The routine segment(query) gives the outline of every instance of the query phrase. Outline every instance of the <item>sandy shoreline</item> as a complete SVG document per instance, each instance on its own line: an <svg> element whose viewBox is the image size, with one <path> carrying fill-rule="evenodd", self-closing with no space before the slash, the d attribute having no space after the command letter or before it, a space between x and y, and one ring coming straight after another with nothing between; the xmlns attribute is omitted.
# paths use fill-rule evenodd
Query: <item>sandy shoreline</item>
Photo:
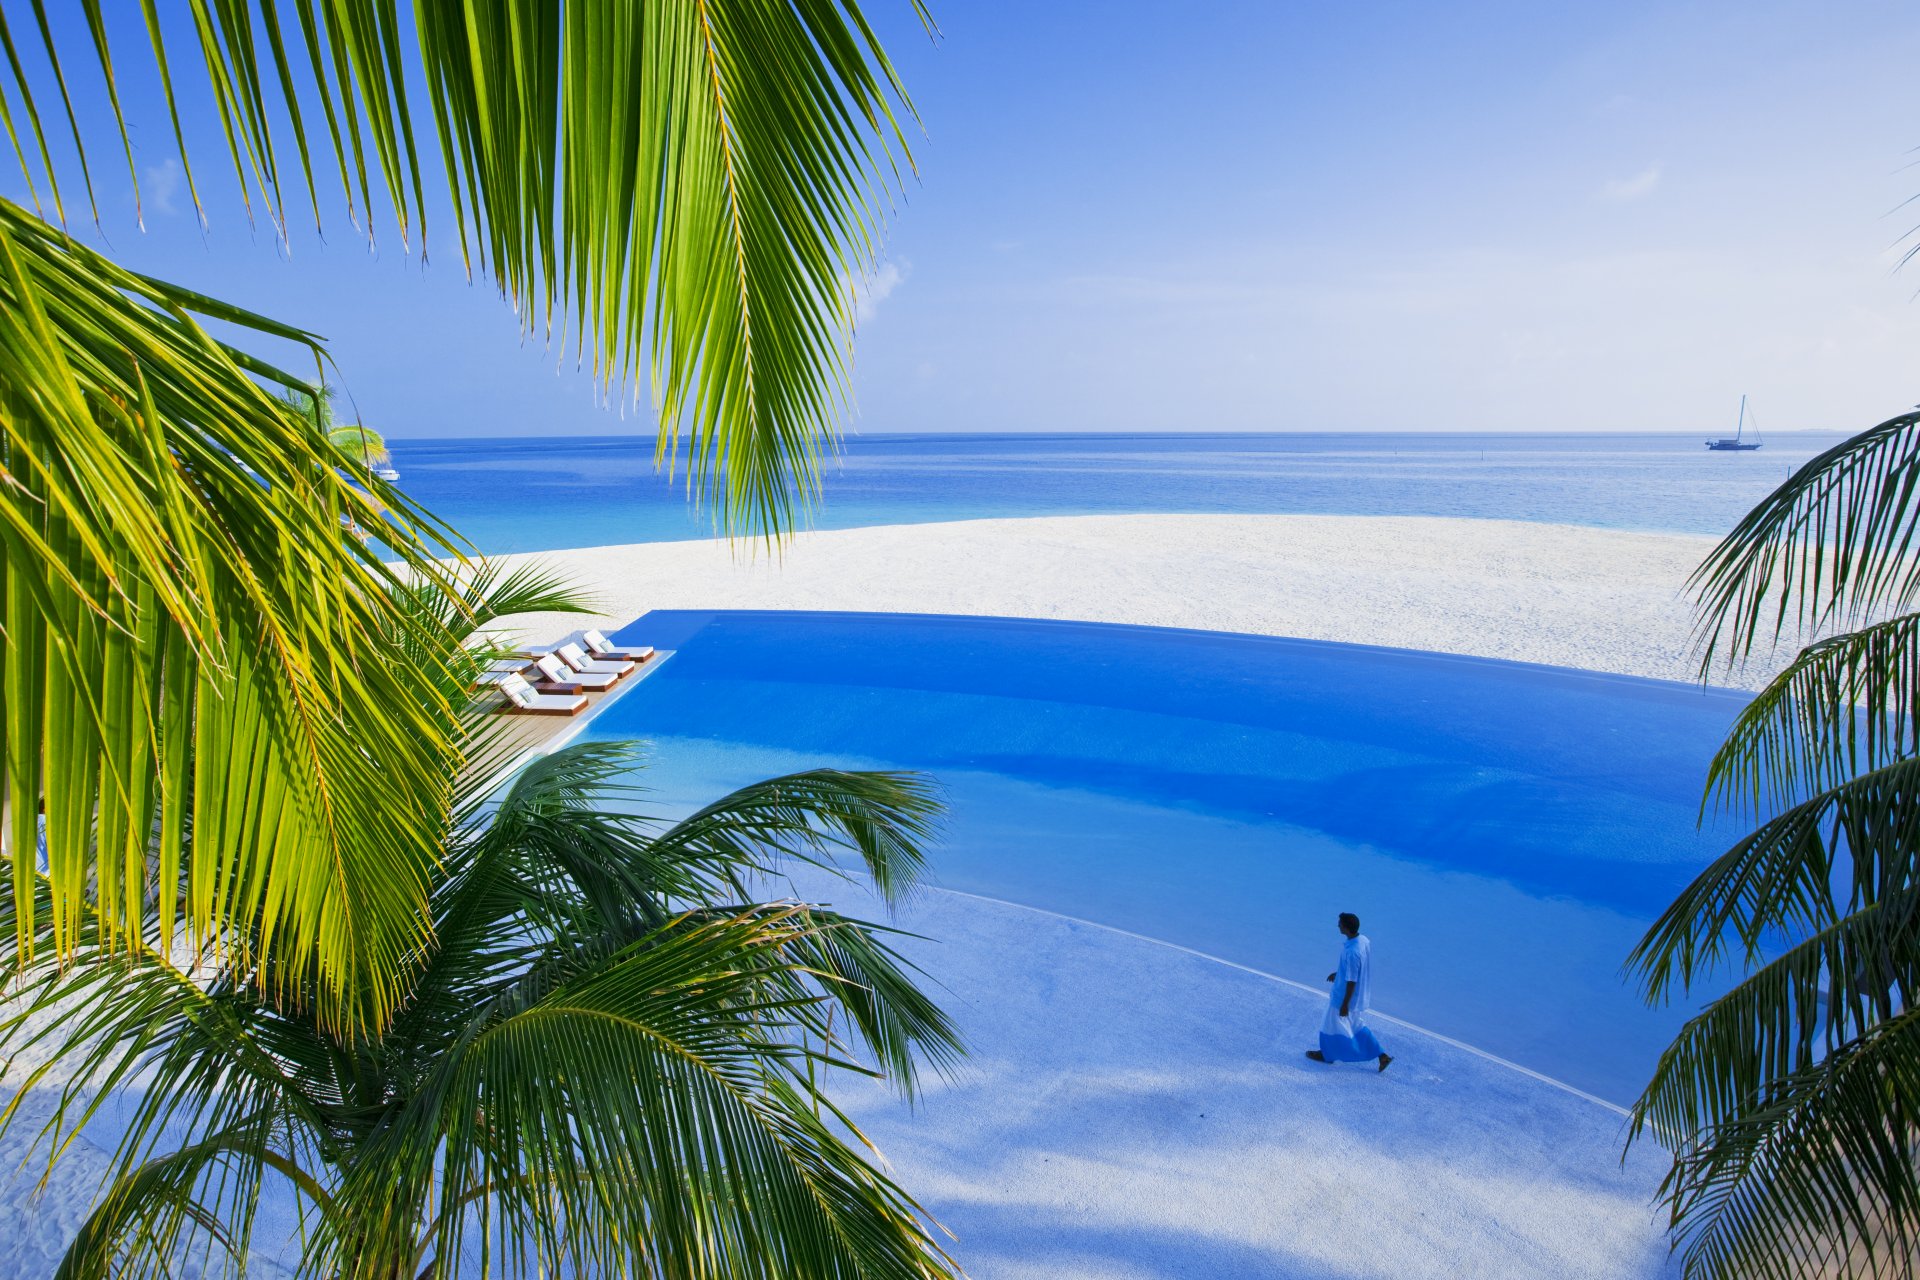
<svg viewBox="0 0 1920 1280"><path fill-rule="evenodd" d="M1133 515L986 520L806 533L778 557L710 542L632 544L501 557L549 564L594 593L598 623L620 625L653 608L750 608L923 612L1069 619L1223 630L1446 651L1676 680L1697 679L1690 606L1682 594L1687 577L1714 544L1711 538L1516 522L1417 517ZM579 617L550 616L528 620L522 631L532 639L584 624ZM1771 665L1758 664L1742 673L1717 672L1713 683L1756 688Z"/></svg>

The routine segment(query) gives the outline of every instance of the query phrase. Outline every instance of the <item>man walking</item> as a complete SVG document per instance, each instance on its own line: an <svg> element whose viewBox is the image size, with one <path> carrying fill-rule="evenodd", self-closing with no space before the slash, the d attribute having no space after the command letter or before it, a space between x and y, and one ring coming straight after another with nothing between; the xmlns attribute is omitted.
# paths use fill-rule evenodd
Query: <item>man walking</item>
<svg viewBox="0 0 1920 1280"><path fill-rule="evenodd" d="M1393 1061L1362 1017L1370 1007L1370 940L1359 933L1360 921L1353 913L1340 913L1337 926L1345 939L1336 970L1326 979L1334 985L1319 1037L1319 1048L1305 1052L1308 1058L1323 1063L1377 1059L1379 1071L1384 1072Z"/></svg>

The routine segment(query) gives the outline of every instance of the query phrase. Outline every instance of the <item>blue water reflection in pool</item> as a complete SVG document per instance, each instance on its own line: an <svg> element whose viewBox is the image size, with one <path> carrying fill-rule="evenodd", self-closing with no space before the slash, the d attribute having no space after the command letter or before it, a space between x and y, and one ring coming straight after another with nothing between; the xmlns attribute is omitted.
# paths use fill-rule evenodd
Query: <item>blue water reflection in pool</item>
<svg viewBox="0 0 1920 1280"><path fill-rule="evenodd" d="M1728 691L1460 657L1272 638L1092 624L897 615L658 611L621 631L621 640L677 650L671 662L591 722L592 737L648 739L657 749L646 780L666 806L689 806L753 778L818 765L924 768L944 783L952 811L935 863L940 884L1081 917L1184 945L1300 981L1318 982L1332 965L1335 913L1356 910L1374 941L1379 1007L1619 1102L1631 1101L1686 1010L1648 1011L1621 977L1620 964L1652 917L1736 832L1695 829L1704 766L1746 696ZM1311 1043L1315 1026L1275 1028L1276 1053Z"/></svg>

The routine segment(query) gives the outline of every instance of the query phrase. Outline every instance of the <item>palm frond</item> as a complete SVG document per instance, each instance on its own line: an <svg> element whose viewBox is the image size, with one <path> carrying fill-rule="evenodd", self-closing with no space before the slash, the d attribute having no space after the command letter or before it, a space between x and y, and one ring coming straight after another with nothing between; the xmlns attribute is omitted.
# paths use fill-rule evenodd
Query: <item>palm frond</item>
<svg viewBox="0 0 1920 1280"><path fill-rule="evenodd" d="M358 423L330 427L326 431L327 440L346 457L365 466L387 461L390 456L384 437L379 433Z"/></svg>
<svg viewBox="0 0 1920 1280"><path fill-rule="evenodd" d="M925 871L923 848L935 836L941 807L936 785L922 775L904 772L820 770L806 771L753 783L717 800L658 835L653 842L656 854L696 864L721 864L760 874L777 874L781 857L846 874L835 853L846 852L858 856L868 877L891 905L910 898Z"/></svg>
<svg viewBox="0 0 1920 1280"><path fill-rule="evenodd" d="M270 1173L286 1178L301 1198L302 1212L331 1210L332 1196L302 1164L315 1165L345 1101L336 1090L342 1052L296 1009L284 1011L261 999L261 985L235 982L213 965L198 980L149 953L128 955L94 928L71 959L9 964L4 975L12 999L8 1017L0 1023L0 1052L12 1066L17 1090L0 1115L0 1132L17 1122L19 1105L35 1091L54 1090L58 1100L37 1138L49 1170L110 1099L117 1101L121 1133L93 1210L65 1253L59 1275L80 1278L151 1275L188 1261L196 1274L244 1274L262 1189Z"/></svg>
<svg viewBox="0 0 1920 1280"><path fill-rule="evenodd" d="M491 1024L442 1060L391 1138L352 1171L343 1194L361 1204L359 1239L323 1230L312 1265L317 1271L346 1257L395 1252L385 1223L406 1224L416 1205L377 1208L416 1191L435 1156L427 1134L445 1134L444 1181L434 1235L435 1257L445 1275L494 1266L669 1275L934 1277L952 1274L916 1204L842 1139L845 1123L808 1078L804 1031L821 1031L823 1004L788 951L795 931L789 918L773 913L711 922L636 943L614 962ZM470 1262L459 1246L469 1229L485 1232L488 1251Z"/></svg>
<svg viewBox="0 0 1920 1280"><path fill-rule="evenodd" d="M1920 560L1913 555L1920 514L1920 413L1907 413L1887 420L1810 459L1749 513L1694 572L1689 584L1698 602L1703 677L1720 661L1731 665L1747 657L1758 643L1838 625L1850 627L1871 621L1875 612L1905 613L1920 601Z"/></svg>
<svg viewBox="0 0 1920 1280"><path fill-rule="evenodd" d="M726 533L783 534L804 514L817 488L819 459L846 407L852 283L871 262L905 137L896 115L912 109L873 31L855 0L688 0L567 6L440 0L403 7L394 0L302 0L296 24L283 24L271 2L195 5L198 65L210 82L236 177L277 223L284 219L283 173L297 162L318 220L314 149L329 148L349 211L372 209L376 190L391 204L403 236L425 235L426 178L437 150L463 259L494 277L529 331L572 330L596 373L610 385L652 381L661 417L661 459L673 458L683 428L691 445L688 485L709 498ZM44 146L47 126L28 98L5 123L39 144L38 161L16 148L23 171L59 195L59 175ZM146 32L179 141L174 58L151 21ZM117 85L107 22L92 24L94 52L110 88ZM320 102L327 141L310 137L302 104ZM414 137L415 103L432 121L434 144ZM46 49L59 85L61 53L49 37ZM33 90L17 60L12 65L17 92ZM73 126L84 159L91 129Z"/></svg>
<svg viewBox="0 0 1920 1280"><path fill-rule="evenodd" d="M1910 1275L1920 1263L1920 1188L1915 1178L1913 1135L1920 1130L1920 1011L1906 1011L1826 1057L1770 1084L1765 1095L1681 1147L1661 1191L1670 1207L1686 1280L1807 1280L1836 1275L1893 1279Z"/></svg>
<svg viewBox="0 0 1920 1280"><path fill-rule="evenodd" d="M917 984L919 971L883 940L888 931L816 904L798 903L710 909L691 918L792 912L795 933L784 954L798 963L814 985L847 1013L851 1025L844 1038L835 1032L835 1041L856 1039L877 1063L877 1072L909 1099L916 1095L920 1063L924 1061L942 1076L951 1076L964 1054L964 1042L953 1022Z"/></svg>
<svg viewBox="0 0 1920 1280"><path fill-rule="evenodd" d="M244 1251L262 1182L288 1176L305 1199L314 1274L458 1274L469 1267L630 1274L951 1276L954 1269L932 1240L933 1224L878 1166L857 1128L835 1108L827 1086L841 1072L886 1076L910 1093L921 1059L945 1071L960 1050L958 1035L878 928L810 903L726 907L709 900L775 864L766 848L744 869L724 863L725 840L652 852L653 820L607 801L632 798L633 747L590 742L537 763L499 799L492 822L454 831L394 1018L367 1035L329 1032L308 1007L275 999L276 974L207 949L189 969L116 944L90 913L64 962L42 944L35 959L0 960L0 980L19 1002L0 1028L0 1053L16 1058L24 1087L58 1087L48 1158L91 1117L102 1095L132 1088L113 1177L73 1258L73 1275L108 1275L103 1259L149 1275L178 1248L200 1247L210 1263L223 1240ZM48 883L35 880L38 938L51 930ZM821 783L846 808L857 779ZM157 896L145 900L148 936L157 937ZM460 1247L478 1238L486 1250L477 1260ZM0 904L0 929L17 923Z"/></svg>
<svg viewBox="0 0 1920 1280"><path fill-rule="evenodd" d="M252 1117L228 1130L157 1155L115 1178L66 1249L53 1280L96 1280L153 1275L155 1266L197 1261L190 1271L203 1276L245 1273L259 1195L258 1154L265 1150L268 1127Z"/></svg>
<svg viewBox="0 0 1920 1280"><path fill-rule="evenodd" d="M1697 1134L1729 1123L1764 1100L1779 1081L1805 1069L1894 1016L1920 988L1920 886L1895 891L1790 946L1691 1018L1662 1056L1653 1078L1634 1107L1633 1133L1649 1129L1665 1144L1675 1149Z"/></svg>
<svg viewBox="0 0 1920 1280"><path fill-rule="evenodd" d="M420 624L416 630L460 644L472 643L480 632L500 621L518 615L549 612L593 612L596 601L557 570L534 560L510 566L499 560L474 558L439 575L417 577L395 591L396 603ZM405 641L411 633L403 632L395 638Z"/></svg>
<svg viewBox="0 0 1920 1280"><path fill-rule="evenodd" d="M435 936L442 943L422 982L461 992L460 1008L481 1000L535 998L602 965L610 955L663 927L675 910L692 907L698 920L761 911L750 900L755 886L793 853L846 877L848 869L822 858L835 845L832 824L888 827L871 864L886 871L898 896L918 873L931 800L919 778L818 772L752 785L661 833L637 806L646 794L631 781L641 756L632 744L591 742L574 745L528 766L491 811L474 841L451 855L445 892L436 896ZM921 1057L943 1072L955 1062L961 1046L952 1024L916 985L910 967L882 940L888 931L816 905L786 904L766 910L800 913L793 951L804 956L823 993L843 1007L856 1034L895 1084L911 1096ZM523 969L511 962L537 954Z"/></svg>
<svg viewBox="0 0 1920 1280"><path fill-rule="evenodd" d="M1910 613L1810 644L1746 706L1711 761L1707 786L1708 802L1757 816L1777 811L1855 776L1920 753L1920 613Z"/></svg>
<svg viewBox="0 0 1920 1280"><path fill-rule="evenodd" d="M1719 661L1734 667L1762 645L1847 628L1811 643L1747 707L1714 758L1704 801L1765 820L1700 874L1653 925L1628 961L1656 1003L1735 962L1746 975L1681 1029L1635 1106L1629 1142L1651 1131L1675 1153L1662 1193L1688 1280L1909 1275L1920 1260L1920 1184L1914 1166L1920 1146L1920 1017L1911 1010L1920 970L1920 734L1914 720L1920 682L1920 561L1914 556L1920 479L1920 412L1886 420L1812 459L1748 514L1693 574L1704 679Z"/></svg>
<svg viewBox="0 0 1920 1280"><path fill-rule="evenodd" d="M23 948L31 938L30 885L43 838L57 950L65 948L90 900L132 946L148 883L187 885L177 914L172 893L162 894L161 940L180 927L240 944L234 920L262 915L272 926L245 936L259 964L284 951L304 963L276 970L345 1026L379 1021L390 1006L402 959L415 946L456 743L436 696L438 675L387 660L379 637L410 625L388 595L397 572L341 531L343 520L387 519L388 543L415 574L439 574L431 554L453 552L450 534L399 495L375 500L341 476L326 440L259 385L303 386L266 362L211 339L188 311L319 352L311 335L118 268L0 200L0 612L8 639L0 669L5 764L5 839Z"/></svg>
<svg viewBox="0 0 1920 1280"><path fill-rule="evenodd" d="M1643 976L1649 1000L1659 1001L1732 959L1736 941L1739 960L1750 965L1762 959L1769 943L1815 934L1836 924L1848 903L1861 907L1920 882L1920 758L1905 758L1881 769L1848 780L1771 818L1704 869L1660 916L1630 955L1627 967Z"/></svg>

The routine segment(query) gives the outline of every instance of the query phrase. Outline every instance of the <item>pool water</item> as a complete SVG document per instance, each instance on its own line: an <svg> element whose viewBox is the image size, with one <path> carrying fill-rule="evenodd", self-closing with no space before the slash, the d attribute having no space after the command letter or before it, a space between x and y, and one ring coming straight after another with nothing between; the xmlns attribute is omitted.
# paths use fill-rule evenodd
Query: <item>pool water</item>
<svg viewBox="0 0 1920 1280"><path fill-rule="evenodd" d="M1622 961L1660 908L1739 832L1696 826L1705 765L1747 695L1686 685L1455 656L1222 633L1026 620L863 614L655 611L619 632L619 640L677 651L668 663L587 725L593 738L644 738L656 748L645 781L663 808L691 807L752 779L814 766L926 769L942 782L951 810L933 860L938 884L1095 921L1185 946L1301 982L1320 983L1337 953L1336 913L1354 910L1373 941L1378 1010L1449 1035L1617 1103L1631 1102L1688 1008L1648 1010L1621 972ZM1318 1026L1275 1028L1276 1052L1311 1044Z"/></svg>

